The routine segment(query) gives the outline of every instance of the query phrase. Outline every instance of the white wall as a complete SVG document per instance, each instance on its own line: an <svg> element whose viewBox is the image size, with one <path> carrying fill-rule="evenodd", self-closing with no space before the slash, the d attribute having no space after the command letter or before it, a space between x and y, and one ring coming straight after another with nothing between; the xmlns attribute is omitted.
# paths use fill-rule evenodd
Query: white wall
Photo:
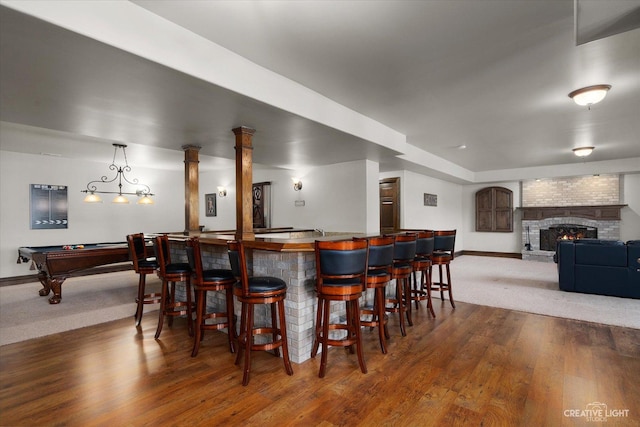
<svg viewBox="0 0 640 427"><path fill-rule="evenodd" d="M155 194L153 206L137 205L131 196L132 203L128 205L112 205L110 195L104 195L102 204L83 204L85 194L80 192L88 182L110 172L107 164L87 162L55 157L0 151L0 277L7 277L34 274L29 268L31 263L17 265L17 249L22 246L33 246L125 241L126 235L135 232L181 231L184 227L184 173L134 168L132 176L149 185ZM30 184L66 185L68 189L68 228L56 230L30 230Z"/></svg>
<svg viewBox="0 0 640 427"><path fill-rule="evenodd" d="M521 197L520 192L520 183L516 181L485 184L466 185L462 187L462 193L463 197L462 204L462 210L464 214L461 230L464 236L464 250L511 253L520 253L523 245L522 238L520 213L515 208L520 206ZM475 232L475 195L478 190L492 186L497 186L507 188L513 192L513 232Z"/></svg>
<svg viewBox="0 0 640 427"><path fill-rule="evenodd" d="M626 204L629 206L622 208L621 215L620 236L622 241L635 240L640 240L640 174L628 174L622 176L622 184L623 188L621 194L622 195L621 204Z"/></svg>
<svg viewBox="0 0 640 427"><path fill-rule="evenodd" d="M302 172L279 169L253 168L253 182L271 182L271 227L317 228L329 231L366 232L376 233L379 227L378 182L378 164L370 161L356 161L313 168ZM199 190L203 198L205 193L216 192L218 184L226 186L228 194L225 198L217 198L218 206L217 217L206 217L202 205L200 211L200 223L208 230L235 229L235 172L230 170L201 173ZM303 187L301 191L294 191L292 179L295 175L302 181ZM304 201L304 206L296 206L295 201Z"/></svg>
<svg viewBox="0 0 640 427"><path fill-rule="evenodd" d="M199 223L205 227L205 230L235 230L236 225L235 206L236 199L235 176L235 168L220 170L199 173L199 190L200 196ZM226 188L228 194L224 197L216 196L217 204L217 209L216 216L212 217L207 217L205 213L205 208L204 198L205 194L213 193L218 194L217 186L222 186Z"/></svg>

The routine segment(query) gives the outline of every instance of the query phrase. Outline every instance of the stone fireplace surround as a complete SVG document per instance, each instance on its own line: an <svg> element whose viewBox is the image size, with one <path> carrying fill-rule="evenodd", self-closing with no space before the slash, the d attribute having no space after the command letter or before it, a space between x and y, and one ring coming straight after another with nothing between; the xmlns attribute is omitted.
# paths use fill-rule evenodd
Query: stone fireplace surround
<svg viewBox="0 0 640 427"><path fill-rule="evenodd" d="M598 238L605 240L620 240L620 209L626 205L607 205L605 206L577 206L555 207L525 208L519 208L522 212L522 237L523 247L521 252L523 260L532 260L548 262L553 262L554 251L540 251L540 230L564 224L571 224L597 228ZM527 250L523 245L530 240L532 250ZM574 216L578 213L582 216ZM586 216L591 218L581 217Z"/></svg>

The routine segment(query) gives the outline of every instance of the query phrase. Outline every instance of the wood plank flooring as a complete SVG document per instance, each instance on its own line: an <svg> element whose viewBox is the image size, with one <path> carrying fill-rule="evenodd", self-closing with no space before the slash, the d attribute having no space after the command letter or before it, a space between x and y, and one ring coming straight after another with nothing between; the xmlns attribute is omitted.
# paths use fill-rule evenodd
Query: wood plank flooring
<svg viewBox="0 0 640 427"><path fill-rule="evenodd" d="M365 356L369 374L359 372L356 355L337 348L330 350L326 378L318 379L319 357L294 366L294 376L286 376L281 361L266 353L255 353L250 385L243 387L241 369L235 365L223 333L207 332L197 357L190 357L192 343L183 321L177 320L172 328L165 326L160 340L155 341L156 311L145 315L138 331L130 318L0 347L0 426L145 426L179 425L428 426L542 426L603 425L604 421L592 422L581 416L565 416L572 410L585 410L594 402L606 403L609 414L604 425L640 426L640 330L614 327L460 303L455 310L435 300L437 319L429 318L424 307L414 314L414 327L408 327L407 336L401 338L396 318L390 319L389 353L381 355L376 332L365 331ZM627 410L627 416L611 416L613 410Z"/></svg>

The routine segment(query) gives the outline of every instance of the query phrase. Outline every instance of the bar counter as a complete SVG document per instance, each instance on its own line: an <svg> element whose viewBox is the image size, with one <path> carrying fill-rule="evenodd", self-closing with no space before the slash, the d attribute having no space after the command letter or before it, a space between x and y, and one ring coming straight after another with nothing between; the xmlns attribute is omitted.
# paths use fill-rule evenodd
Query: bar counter
<svg viewBox="0 0 640 427"><path fill-rule="evenodd" d="M317 299L315 292L315 279L316 275L314 245L315 240L341 240L369 236L362 233L328 233L324 236L319 232L312 230L300 230L286 229L286 231L267 233L257 233L255 240L244 240L245 246L248 250L247 259L249 275L280 277L287 283L287 293L285 304L287 331L290 358L293 363L301 363L310 358L313 341ZM187 235L180 233L168 233L171 243L172 259L186 262L185 242L189 237L198 236L202 245L203 265L205 269L223 268L230 269L227 251L227 242L235 238L232 231L228 234L223 232L194 232ZM224 296L220 293L208 293L207 306L224 308ZM260 309L256 311L256 324L270 320L268 309ZM344 309L336 304L336 312L332 312L330 316L339 316ZM240 318L240 305L236 304L236 315ZM200 350L206 352L206 344Z"/></svg>

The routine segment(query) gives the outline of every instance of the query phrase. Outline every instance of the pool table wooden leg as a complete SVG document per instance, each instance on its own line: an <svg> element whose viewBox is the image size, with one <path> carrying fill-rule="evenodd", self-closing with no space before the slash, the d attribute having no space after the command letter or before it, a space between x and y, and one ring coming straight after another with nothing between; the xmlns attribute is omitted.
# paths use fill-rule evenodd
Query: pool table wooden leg
<svg viewBox="0 0 640 427"><path fill-rule="evenodd" d="M49 295L51 288L47 274L45 272L41 272L38 274L38 278L43 287L44 288L39 290L39 295L41 296L45 296Z"/></svg>
<svg viewBox="0 0 640 427"><path fill-rule="evenodd" d="M45 274L39 274L39 279L44 288L39 291L39 296L47 296L53 290L53 295L49 299L49 304L59 304L61 301L61 287L66 278L53 278L49 277Z"/></svg>
<svg viewBox="0 0 640 427"><path fill-rule="evenodd" d="M61 301L61 288L63 281L64 283L65 278L60 278L62 279L51 279L51 290L53 291L53 295L49 298L49 303L52 304L59 304Z"/></svg>

